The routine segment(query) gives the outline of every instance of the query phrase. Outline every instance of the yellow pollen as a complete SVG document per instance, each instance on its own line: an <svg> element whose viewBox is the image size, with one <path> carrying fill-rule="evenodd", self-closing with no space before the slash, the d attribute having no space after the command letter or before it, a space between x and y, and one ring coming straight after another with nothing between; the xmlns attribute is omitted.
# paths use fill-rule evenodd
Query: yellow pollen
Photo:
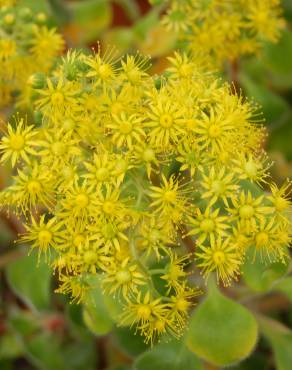
<svg viewBox="0 0 292 370"><path fill-rule="evenodd" d="M218 180L217 180L213 181L213 182L211 186L213 192L217 194L221 194L224 193L225 189L225 187L224 183Z"/></svg>
<svg viewBox="0 0 292 370"><path fill-rule="evenodd" d="M14 15L12 14L7 14L4 18L5 23L8 25L10 25L14 23L15 19Z"/></svg>
<svg viewBox="0 0 292 370"><path fill-rule="evenodd" d="M40 182L35 180L30 180L32 181L29 181L27 185L27 189L31 194L35 194L40 192L42 188Z"/></svg>
<svg viewBox="0 0 292 370"><path fill-rule="evenodd" d="M191 75L193 71L193 68L191 64L183 64L179 69L179 73L181 77L187 77Z"/></svg>
<svg viewBox="0 0 292 370"><path fill-rule="evenodd" d="M75 122L74 120L70 118L66 118L63 123L63 127L65 130L66 131L73 130L75 127Z"/></svg>
<svg viewBox="0 0 292 370"><path fill-rule="evenodd" d="M147 320L150 318L151 314L151 310L150 306L145 304L141 304L137 309L137 315L140 319Z"/></svg>
<svg viewBox="0 0 292 370"><path fill-rule="evenodd" d="M96 174L96 179L99 181L106 181L108 179L109 175L109 170L106 168L102 167L97 170L95 176Z"/></svg>
<svg viewBox="0 0 292 370"><path fill-rule="evenodd" d="M154 160L155 158L155 152L150 148L146 148L143 153L143 160L146 162L150 162Z"/></svg>
<svg viewBox="0 0 292 370"><path fill-rule="evenodd" d="M67 179L69 179L74 177L74 171L71 167L67 166L65 168L64 166L63 172L62 170L63 176Z"/></svg>
<svg viewBox="0 0 292 370"><path fill-rule="evenodd" d="M178 311L184 312L188 310L189 304L189 302L183 298L179 298L176 303L176 307Z"/></svg>
<svg viewBox="0 0 292 370"><path fill-rule="evenodd" d="M127 76L130 82L132 83L136 83L140 81L140 78L141 74L138 68L133 68L127 72Z"/></svg>
<svg viewBox="0 0 292 370"><path fill-rule="evenodd" d="M60 92L54 92L51 96L51 101L53 105L59 105L63 104L64 100L64 95Z"/></svg>
<svg viewBox="0 0 292 370"><path fill-rule="evenodd" d="M128 162L124 159L120 159L118 163L117 163L115 167L115 171L117 174L121 174L125 172L126 172L126 171L128 167Z"/></svg>
<svg viewBox="0 0 292 370"><path fill-rule="evenodd" d="M112 67L108 64L104 64L99 67L99 71L98 71L100 76L102 79L106 79L110 77L113 73L112 72Z"/></svg>
<svg viewBox="0 0 292 370"><path fill-rule="evenodd" d="M94 264L97 260L97 256L95 252L93 251L86 251L84 254L84 261L85 263L91 265L89 264Z"/></svg>
<svg viewBox="0 0 292 370"><path fill-rule="evenodd" d="M15 135L11 135L10 140L10 145L11 149L16 150L14 151L19 151L23 148L25 144L25 140L23 136L19 134L13 134Z"/></svg>
<svg viewBox="0 0 292 370"><path fill-rule="evenodd" d="M223 251L215 251L213 255L213 260L216 265L220 265L220 264L224 263L225 259L225 255Z"/></svg>
<svg viewBox="0 0 292 370"><path fill-rule="evenodd" d="M253 178L251 179L256 178L257 174L257 167L255 163L251 161L248 161L245 165L245 171L248 177Z"/></svg>
<svg viewBox="0 0 292 370"><path fill-rule="evenodd" d="M154 324L154 328L159 332L163 332L165 328L165 324L164 322L160 320L156 320Z"/></svg>
<svg viewBox="0 0 292 370"><path fill-rule="evenodd" d="M171 115L169 114L163 114L162 116L161 114L160 121L160 125L164 128L169 128L171 127L173 123L173 119Z"/></svg>
<svg viewBox="0 0 292 370"><path fill-rule="evenodd" d="M85 238L82 234L78 234L74 237L73 242L74 246L78 247L80 244L84 243L85 239Z"/></svg>
<svg viewBox="0 0 292 370"><path fill-rule="evenodd" d="M116 280L121 284L125 284L131 281L131 275L129 271L125 269L121 269L123 270L118 271L116 275Z"/></svg>
<svg viewBox="0 0 292 370"><path fill-rule="evenodd" d="M114 102L114 104L113 102L110 108L111 109L111 113L116 115L116 114L120 113L123 109L123 107L122 103L118 102Z"/></svg>
<svg viewBox="0 0 292 370"><path fill-rule="evenodd" d="M186 123L186 127L189 131L190 130L194 129L197 125L197 124L196 120L192 119L188 119Z"/></svg>
<svg viewBox="0 0 292 370"><path fill-rule="evenodd" d="M133 127L132 123L127 121L123 121L123 123L122 121L119 127L121 133L124 134L129 134L131 131L132 133Z"/></svg>
<svg viewBox="0 0 292 370"><path fill-rule="evenodd" d="M52 237L52 233L50 231L46 230L41 230L38 235L39 242L42 244L47 244L51 241Z"/></svg>
<svg viewBox="0 0 292 370"><path fill-rule="evenodd" d="M102 206L103 211L107 214L111 214L113 210L114 206L113 202L111 201L105 201Z"/></svg>
<svg viewBox="0 0 292 370"><path fill-rule="evenodd" d="M239 214L241 218L248 219L252 217L253 217L253 216L255 212L254 208L250 205L245 205L241 206L239 210Z"/></svg>
<svg viewBox="0 0 292 370"><path fill-rule="evenodd" d="M213 220L211 219L206 219L201 222L200 227L203 232L210 232L214 230L215 226L215 224Z"/></svg>
<svg viewBox="0 0 292 370"><path fill-rule="evenodd" d="M266 246L269 240L269 236L266 232L262 231L258 233L255 238L256 246L256 247L260 248L265 246L265 244Z"/></svg>
<svg viewBox="0 0 292 370"><path fill-rule="evenodd" d="M114 228L111 224L106 224L102 229L102 234L106 240L110 240L114 238L116 234L116 232Z"/></svg>
<svg viewBox="0 0 292 370"><path fill-rule="evenodd" d="M217 138L220 134L221 131L219 126L215 124L211 124L209 128L208 133L210 138Z"/></svg>
<svg viewBox="0 0 292 370"><path fill-rule="evenodd" d="M155 229L153 229L152 231L151 229L149 236L149 240L154 244L159 241L160 237L160 233L159 230Z"/></svg>
<svg viewBox="0 0 292 370"><path fill-rule="evenodd" d="M51 145L51 147L52 153L57 156L61 156L65 154L66 150L66 145L63 144L65 143L60 142L56 142Z"/></svg>
<svg viewBox="0 0 292 370"><path fill-rule="evenodd" d="M274 203L275 207L278 212L284 211L285 209L289 208L289 202L284 198L280 197L276 197Z"/></svg>
<svg viewBox="0 0 292 370"><path fill-rule="evenodd" d="M85 194L82 193L77 195L75 201L76 201L76 205L81 208L85 208L89 203L89 197Z"/></svg>
<svg viewBox="0 0 292 370"><path fill-rule="evenodd" d="M169 275L171 280L175 280L179 278L182 273L180 268L178 266L175 265L171 266L171 267L169 271Z"/></svg>
<svg viewBox="0 0 292 370"><path fill-rule="evenodd" d="M167 202L171 203L176 201L176 192L173 190L167 190L164 194L163 199Z"/></svg>

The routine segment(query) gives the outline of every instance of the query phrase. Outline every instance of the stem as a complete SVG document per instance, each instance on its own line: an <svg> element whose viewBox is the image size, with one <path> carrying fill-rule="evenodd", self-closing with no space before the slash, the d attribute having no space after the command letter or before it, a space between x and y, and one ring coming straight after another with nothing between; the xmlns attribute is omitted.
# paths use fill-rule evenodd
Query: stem
<svg viewBox="0 0 292 370"><path fill-rule="evenodd" d="M147 272L151 275L160 274L165 274L165 270L163 269L152 269L154 270L150 270Z"/></svg>
<svg viewBox="0 0 292 370"><path fill-rule="evenodd" d="M22 234L26 231L22 223L13 213L9 213L9 215L4 214L6 213L1 212L0 215L1 218L6 224L14 233L16 235Z"/></svg>
<svg viewBox="0 0 292 370"><path fill-rule="evenodd" d="M23 250L14 250L13 252L9 252L0 256L0 269L1 269L12 262L24 256L24 254Z"/></svg>
<svg viewBox="0 0 292 370"><path fill-rule="evenodd" d="M140 11L139 7L135 1L131 0L113 0L113 2L114 2L122 7L127 16L128 16L129 20L134 21L136 21L140 16Z"/></svg>
<svg viewBox="0 0 292 370"><path fill-rule="evenodd" d="M240 95L240 91L239 76L239 63L238 59L236 59L232 61L230 65L230 74L231 82L233 83L234 89L236 94Z"/></svg>

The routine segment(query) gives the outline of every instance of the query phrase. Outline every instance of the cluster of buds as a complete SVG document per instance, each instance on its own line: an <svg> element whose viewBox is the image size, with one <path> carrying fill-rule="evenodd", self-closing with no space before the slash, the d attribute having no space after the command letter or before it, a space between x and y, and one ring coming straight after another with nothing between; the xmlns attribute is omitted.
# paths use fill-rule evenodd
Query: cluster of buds
<svg viewBox="0 0 292 370"><path fill-rule="evenodd" d="M47 16L43 13L34 14L29 8L11 4L10 6L1 6L0 13L0 104L2 107L11 104L15 99L19 108L27 108L30 102L31 88L28 82L30 75L38 71L48 73L50 69L55 61L57 55L61 53L64 47L64 42L62 36L56 32L55 28L48 28L46 24L47 20Z"/></svg>
<svg viewBox="0 0 292 370"><path fill-rule="evenodd" d="M180 336L184 331L190 309L200 290L191 283L191 277L202 275L207 280L211 272L217 276L217 282L229 286L241 273L241 268L247 255L259 256L261 260L286 262L291 234L291 224L289 218L289 182L279 188L271 182L268 170L270 166L261 148L265 132L256 106L233 92L231 87L203 70L193 57L184 53L176 53L168 59L169 65L162 76L150 76L150 60L138 54L117 57L114 51L108 49L103 55L100 50L91 54L69 50L51 76L35 76L35 113L37 125L17 116L14 124L7 124L7 132L0 141L1 163L8 162L12 165L14 173L12 184L1 192L1 204L23 220L26 230L21 239L46 256L60 280L59 292L69 293L76 301L82 301L90 286L89 282L93 275L98 277L105 295L113 296L124 307L118 319L119 325L135 325L138 331L150 342L162 335Z"/></svg>
<svg viewBox="0 0 292 370"><path fill-rule="evenodd" d="M220 65L226 60L232 61L243 55L250 55L258 53L261 49L266 41L273 42L277 42L285 23L281 13L280 0L173 0L166 0L161 2L167 3L167 9L166 14L162 17L162 22L168 30L175 31L181 40L188 48L194 52L211 56L215 65ZM154 0L153 3L158 3Z"/></svg>

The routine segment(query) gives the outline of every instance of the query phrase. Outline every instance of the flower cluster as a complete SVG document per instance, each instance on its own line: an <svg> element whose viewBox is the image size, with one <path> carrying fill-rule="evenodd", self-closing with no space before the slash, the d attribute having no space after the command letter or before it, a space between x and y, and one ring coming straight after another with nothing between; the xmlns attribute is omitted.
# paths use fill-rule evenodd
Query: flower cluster
<svg viewBox="0 0 292 370"><path fill-rule="evenodd" d="M188 46L192 51L201 52L206 55L210 55L216 63L220 64L226 60L234 60L241 55L255 54L261 49L265 41L275 42L279 39L281 30L284 26L285 22L281 15L280 0L172 0L165 0L167 7L167 13L162 17L162 22L168 30L175 31L179 36Z"/></svg>
<svg viewBox="0 0 292 370"><path fill-rule="evenodd" d="M34 14L29 8L11 4L6 6L1 6L0 13L0 106L7 106L16 95L18 106L28 106L31 92L30 86L27 82L31 74L37 71L47 73L50 69L57 55L63 50L64 44L63 38L52 28L50 29L46 26L47 16L43 13Z"/></svg>
<svg viewBox="0 0 292 370"><path fill-rule="evenodd" d="M288 215L290 204L288 199L289 183L280 188L270 182L268 170L270 165L261 149L261 145L265 132L255 105L235 94L227 84L223 84L214 76L202 72L191 55L175 53L169 60L169 66L163 76L150 76L150 60L138 54L116 58L114 50L107 50L103 55L100 50L90 55L75 51L69 51L51 77L35 79L37 85L35 106L38 126L17 116L14 124L9 124L0 144L1 162L10 162L15 172L12 184L1 192L1 203L23 219L27 231L21 239L46 255L59 277L60 285L58 291L70 294L77 301L82 301L88 288L88 277L98 275L105 294L115 297L124 307L119 317L119 325L134 325L151 342L162 334L181 335L187 322L188 312L200 290L190 283L190 276L200 271L205 279L214 272L219 282L228 285L239 276L247 250L264 261L285 261L288 257L291 227Z"/></svg>

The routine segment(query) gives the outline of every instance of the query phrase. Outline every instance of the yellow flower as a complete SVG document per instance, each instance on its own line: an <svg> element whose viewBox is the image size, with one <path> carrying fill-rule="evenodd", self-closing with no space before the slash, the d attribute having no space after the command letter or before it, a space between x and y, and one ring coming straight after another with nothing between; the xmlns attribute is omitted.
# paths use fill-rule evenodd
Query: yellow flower
<svg viewBox="0 0 292 370"><path fill-rule="evenodd" d="M191 190L187 185L179 184L179 181L172 176L167 180L165 176L162 173L162 182L161 186L150 186L150 191L149 196L154 200L150 203L150 207L154 208L154 213L162 213L167 215L174 210L179 210L183 214L187 213L191 211L188 196Z"/></svg>
<svg viewBox="0 0 292 370"><path fill-rule="evenodd" d="M277 216L284 217L286 220L287 213L291 208L291 201L289 197L291 193L291 183L290 181L286 181L280 188L275 184L273 182L270 186L270 190L271 194L266 198L271 202L273 212L275 212Z"/></svg>
<svg viewBox="0 0 292 370"><path fill-rule="evenodd" d="M195 218L189 216L190 225L191 229L188 233L188 235L198 235L197 242L202 243L207 239L214 243L217 237L225 237L228 235L226 231L230 226L227 221L229 217L219 215L220 209L218 208L213 211L208 207L203 214L199 208L197 210Z"/></svg>
<svg viewBox="0 0 292 370"><path fill-rule="evenodd" d="M200 183L203 189L202 194L202 198L205 199L211 198L208 204L210 206L216 203L220 199L222 199L225 205L228 206L229 200L233 200L236 196L236 192L239 188L236 178L235 174L232 172L227 170L227 168L223 167L217 170L212 166L209 171L208 175L202 173L203 180Z"/></svg>
<svg viewBox="0 0 292 370"><path fill-rule="evenodd" d="M39 141L37 140L38 132L33 125L27 125L24 119L15 120L16 128L14 129L8 122L7 129L7 134L1 138L0 148L1 156L1 163L11 160L12 167L14 167L19 160L21 159L29 164L30 160L29 155L36 156L37 154L35 147L39 145Z"/></svg>
<svg viewBox="0 0 292 370"><path fill-rule="evenodd" d="M167 315L168 311L168 304L162 303L160 298L152 299L150 292L145 293L144 299L140 291L134 299L130 300L124 310L121 316L121 324L131 325L136 324L140 325L143 330L144 325L150 322L150 321L162 319Z"/></svg>
<svg viewBox="0 0 292 370"><path fill-rule="evenodd" d="M108 153L104 152L105 153L94 153L92 161L83 163L88 172L82 175L88 182L91 185L97 188L100 188L102 184L115 184L118 176L114 176L115 164L111 157Z"/></svg>
<svg viewBox="0 0 292 370"><path fill-rule="evenodd" d="M279 188L270 183L265 155L260 154L260 146L265 133L254 105L235 95L230 86L223 84L210 73L205 72L202 58L197 59L195 54L177 54L170 60L171 66L163 76L151 76L148 71L148 59L130 56L115 58L112 51L101 55L100 48L97 54L86 55L82 52L70 52L60 60L52 75L35 75L30 88L38 93L35 97L37 128L29 128L20 119L14 129L8 125L8 133L0 144L3 162L9 159L18 166L12 184L0 193L0 205L26 220L35 214L23 240L44 253L54 249L49 262L60 279L59 292L68 294L78 302L85 300L88 289L95 289L96 278L102 280L105 296L111 295L126 308L117 320L118 325L133 326L151 344L161 336L182 336L198 289L193 285L198 277L193 267L198 265L206 279L212 271L217 274L217 280L227 285L241 273L240 268L247 250L252 248L262 256L262 263L269 259L286 262L288 255L286 251L291 239L289 187L288 183ZM223 2L212 0L202 8L199 1L186 3L195 8L194 22L211 10L217 12ZM234 27L232 35L219 35L221 40L231 41L238 36ZM264 181L268 185L265 190L255 184ZM232 17L225 15L224 31ZM187 253L196 248L195 256Z"/></svg>
<svg viewBox="0 0 292 370"><path fill-rule="evenodd" d="M118 148L125 146L127 146L131 151L135 142L140 143L142 142L146 135L143 129L143 124L142 122L143 118L138 116L134 114L129 116L128 117L124 111L119 115L113 115L113 121L105 126L110 130L111 140L116 144Z"/></svg>
<svg viewBox="0 0 292 370"><path fill-rule="evenodd" d="M64 48L64 41L61 35L57 33L54 28L50 29L44 26L42 27L35 26L33 29L33 36L30 42L31 46L30 51L34 57L37 61L39 63L47 64L53 58L59 54Z"/></svg>
<svg viewBox="0 0 292 370"><path fill-rule="evenodd" d="M198 289L192 289L188 287L183 283L177 287L175 294L171 296L171 311L170 316L176 324L178 334L181 335L183 334L183 330L186 326L188 315L188 311L189 313L191 307L194 306L193 298L201 294L201 291Z"/></svg>
<svg viewBox="0 0 292 370"><path fill-rule="evenodd" d="M74 85L70 82L66 82L62 79L59 79L57 85L55 86L51 79L47 78L47 89L41 89L37 90L41 96L36 103L36 107L43 110L44 114L49 115L54 115L56 112L63 113L67 108L69 104L73 109L76 108L76 102L75 98L77 91Z"/></svg>
<svg viewBox="0 0 292 370"><path fill-rule="evenodd" d="M167 286L169 292L173 289L177 292L181 289L182 282L188 274L185 271L185 266L189 261L190 255L186 255L178 257L176 253L171 252L173 253L169 253L170 260L168 264L165 269L165 273L159 277L167 282L166 286Z"/></svg>
<svg viewBox="0 0 292 370"><path fill-rule="evenodd" d="M52 218L47 221L45 219L45 215L41 215L39 222L33 216L31 219L31 225L25 225L26 230L26 234L21 237L22 242L30 243L32 248L37 248L39 253L47 254L50 248L56 248L60 240L61 235L62 237L62 231L59 229L62 228L63 224L59 222L54 218Z"/></svg>
<svg viewBox="0 0 292 370"><path fill-rule="evenodd" d="M247 179L258 184L267 183L266 179L268 176L267 170L272 165L266 165L264 157L255 158L251 153L246 154L242 154L233 160L235 165L234 169L234 173L238 173L240 179Z"/></svg>
<svg viewBox="0 0 292 370"><path fill-rule="evenodd" d="M59 218L66 219L68 223L74 223L78 220L80 222L84 223L88 223L92 219L95 214L96 204L96 193L93 188L93 187L88 185L84 180L80 186L77 182L65 191L61 200L59 210L58 208L57 213Z"/></svg>
<svg viewBox="0 0 292 370"><path fill-rule="evenodd" d="M274 217L269 220L261 220L258 228L255 232L253 241L255 246L255 251L260 254L262 260L268 259L269 261L274 262L278 260L284 263L287 256L287 249L291 240L291 235L289 235L289 227L276 221Z"/></svg>
<svg viewBox="0 0 292 370"><path fill-rule="evenodd" d="M150 65L150 59L142 56L138 54L134 55L136 56L130 55L125 56L125 60L121 59L121 69L122 71L121 76L125 81L130 83L132 85L137 86L141 85L144 79L147 79L148 75L145 71Z"/></svg>
<svg viewBox="0 0 292 370"><path fill-rule="evenodd" d="M114 49L108 49L102 57L101 53L100 46L97 53L92 56L87 57L84 61L87 66L88 64L89 70L85 76L93 80L94 80L94 85L102 85L104 86L109 85L114 82L114 80L116 73L115 65L116 61Z"/></svg>
<svg viewBox="0 0 292 370"><path fill-rule="evenodd" d="M15 205L19 209L25 214L27 211L38 210L38 208L45 207L51 210L54 204L54 194L55 186L51 172L49 171L47 167L42 167L35 162L29 167L25 171L18 169L17 176L14 177L15 183L8 187L6 191L10 193L11 200L11 204Z"/></svg>
<svg viewBox="0 0 292 370"><path fill-rule="evenodd" d="M193 141L189 141L185 140L178 145L177 149L179 156L175 159L182 164L179 171L183 171L190 170L190 174L193 178L197 169L198 169L202 170L202 166L201 164L203 160L202 155L201 149L197 142Z"/></svg>
<svg viewBox="0 0 292 370"><path fill-rule="evenodd" d="M8 39L0 39L0 59L4 60L13 57L16 53L16 44L14 40Z"/></svg>
<svg viewBox="0 0 292 370"><path fill-rule="evenodd" d="M102 245L104 245L107 251L112 251L113 248L121 254L122 243L128 243L128 238L126 234L126 230L129 226L129 222L125 221L115 220L102 220L98 219L95 223L89 226L89 230L90 230L92 234L92 239L99 240Z"/></svg>
<svg viewBox="0 0 292 370"><path fill-rule="evenodd" d="M241 191L237 198L232 198L233 207L228 209L230 213L234 218L238 218L241 225L245 228L247 232L253 232L257 226L257 222L265 219L271 212L270 208L264 205L264 201L265 199L264 194L256 198L252 195L250 191L244 192L246 191Z"/></svg>
<svg viewBox="0 0 292 370"><path fill-rule="evenodd" d="M179 107L176 103L169 98L166 93L160 92L157 97L156 101L150 102L150 111L148 114L148 119L145 123L145 127L147 127L150 129L149 136L150 140L150 144L153 144L157 146L168 147L173 144L178 142L179 137L185 133L184 123L185 121L183 114L183 109Z"/></svg>
<svg viewBox="0 0 292 370"><path fill-rule="evenodd" d="M69 164L74 156L80 156L81 151L78 145L79 144L79 140L71 138L71 133L65 133L61 128L56 132L45 130L43 132L44 136L44 140L39 140L39 150L38 155L42 156L43 163L49 166L59 168L61 164Z"/></svg>
<svg viewBox="0 0 292 370"><path fill-rule="evenodd" d="M228 238L224 239L218 237L214 242L210 242L209 246L199 245L199 250L196 254L196 256L199 260L196 265L202 270L203 275L207 280L211 272L215 271L217 276L217 281L221 280L224 285L226 286L230 285L232 280L237 279L237 277L240 273L240 267L242 263L242 257L239 250L236 247Z"/></svg>
<svg viewBox="0 0 292 370"><path fill-rule="evenodd" d="M129 262L129 258L125 258L121 263L116 263L109 265L106 269L106 275L102 279L102 283L104 287L106 292L110 294L117 293L117 294L122 293L123 297L127 300L133 293L137 293L137 287L141 285L145 285L145 276L140 272L137 264Z"/></svg>

